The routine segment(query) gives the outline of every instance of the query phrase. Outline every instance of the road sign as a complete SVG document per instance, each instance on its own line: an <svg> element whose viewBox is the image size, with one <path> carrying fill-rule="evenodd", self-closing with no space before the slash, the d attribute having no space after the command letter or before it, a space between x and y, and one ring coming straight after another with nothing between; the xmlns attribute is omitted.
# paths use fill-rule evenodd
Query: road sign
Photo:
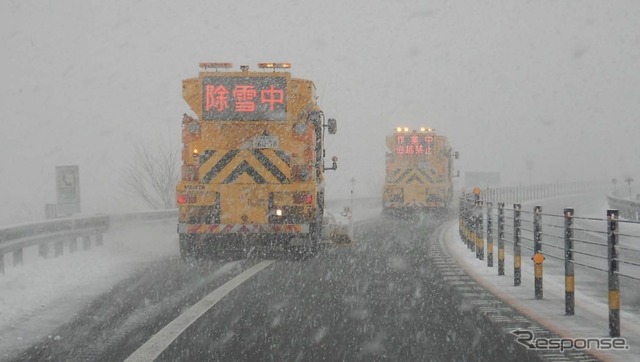
<svg viewBox="0 0 640 362"><path fill-rule="evenodd" d="M80 199L79 176L79 166L56 166L56 180L57 202L57 212L58 216L69 216L75 213L80 213Z"/></svg>

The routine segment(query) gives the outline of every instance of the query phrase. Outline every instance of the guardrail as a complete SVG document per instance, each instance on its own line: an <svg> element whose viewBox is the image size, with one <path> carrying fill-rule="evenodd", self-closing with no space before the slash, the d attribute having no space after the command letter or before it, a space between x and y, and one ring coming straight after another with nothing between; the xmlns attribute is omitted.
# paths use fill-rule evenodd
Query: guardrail
<svg viewBox="0 0 640 362"><path fill-rule="evenodd" d="M177 220L178 214L177 208L168 210L158 210L86 217L58 219L12 226L0 227L0 275L5 273L5 255L12 254L12 265L23 265L23 250L29 247L38 246L40 256L46 258L52 255L56 257L63 255L65 249L75 253L78 249L78 239L82 240L82 250L90 249L92 245L91 238L95 240L95 245L100 247L103 243L103 235L112 225L135 224L165 220ZM380 198L358 198L353 200L355 205L362 207L370 207L380 203ZM350 205L351 199L327 201Z"/></svg>
<svg viewBox="0 0 640 362"><path fill-rule="evenodd" d="M484 202L501 202L512 203L559 196L587 192L594 189L600 189L606 187L610 187L610 183L603 181L583 181L579 182L543 184L524 185L509 187L484 188L480 190L480 200Z"/></svg>
<svg viewBox="0 0 640 362"><path fill-rule="evenodd" d="M50 246L53 245L54 256L59 256L63 254L65 242L70 252L75 252L78 248L78 238L81 238L84 249L89 249L91 245L91 236L95 238L96 245L102 245L102 234L109 229L109 216L94 216L92 217L59 219L36 223L0 228L0 274L4 274L4 260L6 254L13 254L13 265L23 265L23 249L35 245L39 246L39 256L48 257L50 252Z"/></svg>
<svg viewBox="0 0 640 362"><path fill-rule="evenodd" d="M178 209L170 209L166 210L159 210L140 212L135 212L113 215L109 216L111 224L137 224L147 222L152 222L160 220L175 220L177 223L178 215Z"/></svg>
<svg viewBox="0 0 640 362"><path fill-rule="evenodd" d="M107 232L111 225L116 225L149 222L167 219L177 219L178 209L137 212L113 215L102 215L87 217L57 219L5 227L0 227L0 274L4 274L5 268L5 255L12 254L13 266L23 265L23 252L26 247L38 246L38 255L44 258L51 256L57 257L63 255L65 249L72 253L78 251L78 239L82 241L82 249L87 250L92 247L92 237L96 246L101 246L103 242L103 234Z"/></svg>
<svg viewBox="0 0 640 362"><path fill-rule="evenodd" d="M462 240L478 259L487 261L487 267L493 267L494 241L498 244L498 275L505 275L505 241L513 245L513 270L514 286L520 286L521 280L523 253L532 260L534 271L534 295L536 299L543 299L543 263L546 258L553 259L564 263L565 297L565 314L573 316L575 308L575 265L583 271L591 270L607 274L602 279L603 290L608 287L609 317L609 336L620 337L620 278L630 285L630 289L637 289L640 284L640 248L630 246L637 245L640 239L640 222L620 219L618 210L610 209L603 218L581 217L575 215L575 209L565 208L562 214L553 214L543 213L541 206L534 206L532 211L523 210L521 204L513 204L513 208L505 207L505 203L483 202L478 195L465 194L460 197L459 212L459 230Z"/></svg>

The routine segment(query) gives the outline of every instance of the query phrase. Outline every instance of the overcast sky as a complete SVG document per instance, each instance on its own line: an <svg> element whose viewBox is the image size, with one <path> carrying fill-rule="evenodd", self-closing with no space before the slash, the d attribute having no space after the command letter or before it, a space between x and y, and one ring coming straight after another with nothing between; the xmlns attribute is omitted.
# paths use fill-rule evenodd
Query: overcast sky
<svg viewBox="0 0 640 362"><path fill-rule="evenodd" d="M346 197L350 188L349 179L356 177L356 195L379 196L384 179L385 136L398 124L410 127L430 126L447 137L461 156L455 167L463 174L470 171L500 171L503 185L636 176L640 160L640 1L542 1L443 1L437 0L391 1L356 0L352 1L175 1L5 0L0 3L0 114L3 130L0 134L0 195L4 206L0 210L0 222L43 217L44 203L55 203L55 165L80 165L83 212L110 212L134 206L122 192L122 170L136 143L167 142L179 149L181 115L189 110L181 95L181 79L197 76L200 61L222 61L254 67L260 61L291 61L293 76L315 81L325 114L338 120L338 134L329 138L327 154L339 156L339 171L327 174L328 197ZM531 172L526 169L527 159L534 165Z"/></svg>

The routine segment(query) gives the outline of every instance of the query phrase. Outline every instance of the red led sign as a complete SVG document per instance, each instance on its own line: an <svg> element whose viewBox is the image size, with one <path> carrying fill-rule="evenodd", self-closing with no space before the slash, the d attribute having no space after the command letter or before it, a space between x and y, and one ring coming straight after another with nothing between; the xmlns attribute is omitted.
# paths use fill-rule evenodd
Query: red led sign
<svg viewBox="0 0 640 362"><path fill-rule="evenodd" d="M202 92L203 106L202 120L286 120L286 98L287 82L285 77L218 77L212 76L203 78Z"/></svg>
<svg viewBox="0 0 640 362"><path fill-rule="evenodd" d="M434 138L432 135L418 134L398 134L395 136L396 144L394 152L399 155L408 155L412 156L427 155L431 155L433 152L434 142Z"/></svg>

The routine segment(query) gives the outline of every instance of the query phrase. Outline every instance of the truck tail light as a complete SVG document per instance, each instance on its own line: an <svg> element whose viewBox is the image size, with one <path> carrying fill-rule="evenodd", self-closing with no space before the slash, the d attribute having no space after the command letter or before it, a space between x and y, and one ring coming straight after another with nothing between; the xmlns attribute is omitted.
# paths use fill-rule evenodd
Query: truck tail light
<svg viewBox="0 0 640 362"><path fill-rule="evenodd" d="M311 193L303 192L297 192L293 194L293 200L294 204L312 204L313 202L313 196Z"/></svg>
<svg viewBox="0 0 640 362"><path fill-rule="evenodd" d="M177 197L177 203L180 205L187 204L191 204L196 202L196 196L191 194L178 194Z"/></svg>

